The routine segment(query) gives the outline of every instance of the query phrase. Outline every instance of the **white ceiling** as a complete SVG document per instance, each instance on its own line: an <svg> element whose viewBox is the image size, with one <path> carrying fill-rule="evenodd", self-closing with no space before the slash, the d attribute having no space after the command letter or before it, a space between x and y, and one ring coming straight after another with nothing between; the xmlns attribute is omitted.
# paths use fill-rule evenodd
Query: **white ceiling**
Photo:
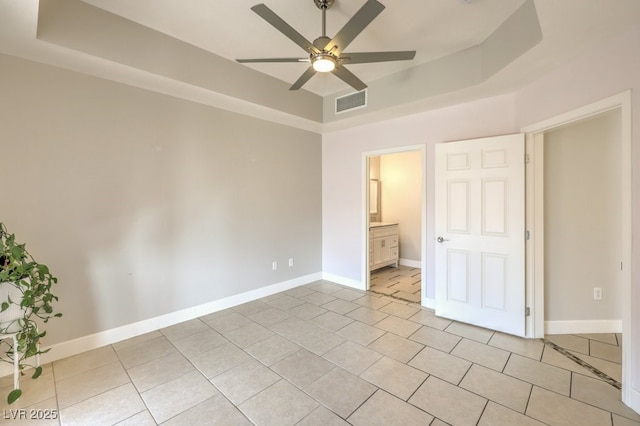
<svg viewBox="0 0 640 426"><path fill-rule="evenodd" d="M468 3L462 0L382 0L386 8L354 41L347 50L351 52L399 50L416 50L416 58L412 61L400 61L392 63L360 64L347 67L364 81L373 80L421 63L456 52L480 43L522 4L525 0L473 0ZM200 0L177 1L172 0L83 0L88 3L232 60L241 58L306 57L305 52L251 10L261 0L238 0L222 1ZM262 0L266 5L311 42L322 34L322 14L312 0ZM332 38L366 1L364 0L337 0L327 12L327 35ZM294 83L309 65L304 63L246 64L255 69L290 83ZM334 76L316 76L303 87L320 95L326 95L348 87Z"/></svg>
<svg viewBox="0 0 640 426"><path fill-rule="evenodd" d="M399 50L417 50L414 61L350 65L346 67L366 83L465 49L481 43L521 6L526 0L380 0L387 8L348 46L347 52ZM305 57L304 51L249 9L259 0L82 0L85 2L226 58ZM491 96L489 92L505 91L526 83L601 40L640 24L640 0L535 0L535 7L542 32L543 40L481 85L467 90L475 96ZM38 0L0 0L0 52L6 53L108 78L125 82L125 68L93 56L71 51L36 38ZM321 13L311 0L261 0L271 9L311 41L321 34ZM327 11L327 36L332 37L367 0L335 0L333 7ZM309 64L285 63L244 64L292 85ZM316 75L303 88L322 97L350 88L333 75ZM146 87L155 76L139 73L126 82ZM456 99L461 100L460 93L455 93Z"/></svg>

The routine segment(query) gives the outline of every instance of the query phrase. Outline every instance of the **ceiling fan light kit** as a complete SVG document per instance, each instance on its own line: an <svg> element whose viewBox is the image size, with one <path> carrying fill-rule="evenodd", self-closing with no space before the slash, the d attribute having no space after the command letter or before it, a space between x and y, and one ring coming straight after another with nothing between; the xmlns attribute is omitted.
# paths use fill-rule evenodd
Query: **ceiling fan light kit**
<svg viewBox="0 0 640 426"><path fill-rule="evenodd" d="M332 54L326 53L320 53L311 57L311 61L313 69L318 72L330 72L334 70L336 66L336 58L331 55Z"/></svg>
<svg viewBox="0 0 640 426"><path fill-rule="evenodd" d="M303 86L317 72L331 72L350 86L359 91L364 89L368 86L343 66L345 62L350 64L408 60L415 58L415 51L370 52L345 53L344 49L380 14L385 7L376 0L368 0L332 39L326 36L326 10L333 5L335 0L313 0L314 4L322 11L322 35L310 42L264 4L258 4L250 8L256 13L275 28L307 52L309 58L277 58L255 59L236 59L238 63L293 62L310 62L311 65L289 89L296 90Z"/></svg>

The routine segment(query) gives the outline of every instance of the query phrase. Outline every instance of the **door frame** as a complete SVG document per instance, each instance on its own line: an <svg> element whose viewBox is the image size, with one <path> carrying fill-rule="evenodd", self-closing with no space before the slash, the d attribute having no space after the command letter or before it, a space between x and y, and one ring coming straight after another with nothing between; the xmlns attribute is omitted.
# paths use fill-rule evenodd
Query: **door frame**
<svg viewBox="0 0 640 426"><path fill-rule="evenodd" d="M421 275L421 305L426 307L426 278L427 252L427 221L426 214L427 210L426 159L426 145L413 145L363 152L362 155L362 169L361 173L362 179L362 188L361 192L362 196L361 205L362 221L363 225L362 230L362 246L364 249L362 253L361 264L362 283L364 283L364 290L368 290L370 286L369 255L369 229L370 225L369 204L369 185L370 181L369 168L369 158L374 157L407 152L419 152L421 157L421 170L422 168L421 187L421 268L423 272Z"/></svg>
<svg viewBox="0 0 640 426"><path fill-rule="evenodd" d="M632 345L630 340L632 335L631 310L632 208L632 182L631 129L632 125L631 106L631 90L623 92L520 129L526 135L525 150L528 160L526 171L526 215L525 224L531 235L526 245L526 289L527 305L532 311L527 323L527 337L534 338L544 337L545 330L544 321L544 235L543 186L544 182L543 157L543 134L548 131L595 116L614 109L620 109L621 115L621 183L622 268L623 305L622 334L623 338L622 363L623 402L630 405L632 376Z"/></svg>

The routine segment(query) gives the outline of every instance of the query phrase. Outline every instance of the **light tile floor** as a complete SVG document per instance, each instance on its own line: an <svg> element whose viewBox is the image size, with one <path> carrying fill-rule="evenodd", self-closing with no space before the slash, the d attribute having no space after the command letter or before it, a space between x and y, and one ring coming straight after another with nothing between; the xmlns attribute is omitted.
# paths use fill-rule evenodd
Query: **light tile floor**
<svg viewBox="0 0 640 426"><path fill-rule="evenodd" d="M418 305L377 294L356 291L325 281L320 281L61 360L45 366L45 372L39 380L22 379L23 397L10 407L0 402L0 423L26 425L252 425L532 425L640 425L640 416L621 404L620 392L539 340L527 340L436 317L433 312ZM620 376L619 335L584 335L580 336L548 336L550 340L567 347L612 376ZM12 420L12 416L51 415L57 412L58 418L35 420ZM11 377L0 379L0 392L5 395L11 388Z"/></svg>
<svg viewBox="0 0 640 426"><path fill-rule="evenodd" d="M371 272L370 277L370 291L378 294L385 295L411 302L420 303L421 287L421 269L401 265L398 267L388 266Z"/></svg>

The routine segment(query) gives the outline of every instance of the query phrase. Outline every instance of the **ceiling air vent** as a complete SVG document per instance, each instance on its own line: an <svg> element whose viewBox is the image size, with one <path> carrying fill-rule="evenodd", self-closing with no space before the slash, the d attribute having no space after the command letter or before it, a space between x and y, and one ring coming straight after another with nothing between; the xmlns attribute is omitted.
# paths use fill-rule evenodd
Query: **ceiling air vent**
<svg viewBox="0 0 640 426"><path fill-rule="evenodd" d="M336 104L335 113L338 114L351 110L366 107L367 101L367 89L336 98Z"/></svg>

